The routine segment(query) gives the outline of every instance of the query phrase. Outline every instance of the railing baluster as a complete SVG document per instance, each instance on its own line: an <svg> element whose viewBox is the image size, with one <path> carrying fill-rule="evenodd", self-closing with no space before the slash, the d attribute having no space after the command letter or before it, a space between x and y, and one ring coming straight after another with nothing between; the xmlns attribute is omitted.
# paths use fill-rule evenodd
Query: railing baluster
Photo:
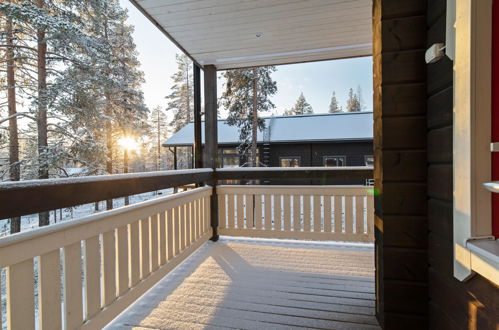
<svg viewBox="0 0 499 330"><path fill-rule="evenodd" d="M129 248L130 258L130 270L131 287L135 286L139 282L141 278L141 274L140 249L141 244L140 243L140 219L130 224L129 240L130 242Z"/></svg>
<svg viewBox="0 0 499 330"><path fill-rule="evenodd" d="M321 211L321 196L317 195L313 195L313 231L316 232L321 232L322 230L321 220L322 216Z"/></svg>
<svg viewBox="0 0 499 330"><path fill-rule="evenodd" d="M184 250L186 246L186 217L187 219L186 212L186 206L185 204L180 207L179 208L180 231L180 251Z"/></svg>
<svg viewBox="0 0 499 330"><path fill-rule="evenodd" d="M147 277L150 273L150 224L149 217L140 220L141 236L141 278L143 279Z"/></svg>
<svg viewBox="0 0 499 330"><path fill-rule="evenodd" d="M293 195L293 230L296 231L301 231L302 227L301 224L301 196L299 195Z"/></svg>
<svg viewBox="0 0 499 330"><path fill-rule="evenodd" d="M246 228L249 229L254 229L255 224L254 221L254 200L253 202L254 196L255 195L247 194L245 196L245 201L246 221Z"/></svg>
<svg viewBox="0 0 499 330"><path fill-rule="evenodd" d="M166 231L167 239L166 237L167 245L167 260L170 261L176 253L174 249L174 234L175 232L173 215L174 216L174 209L170 209L166 211Z"/></svg>
<svg viewBox="0 0 499 330"><path fill-rule="evenodd" d="M244 195L240 194L238 195L236 195L237 215L237 228L240 229L244 229Z"/></svg>
<svg viewBox="0 0 499 330"><path fill-rule="evenodd" d="M272 196L268 194L267 194L265 195L264 196L264 203L265 211L264 209L265 222L265 226L264 230L272 230L272 202L271 200Z"/></svg>
<svg viewBox="0 0 499 330"><path fill-rule="evenodd" d="M166 224L165 211L158 213L158 224L159 246L159 265L161 266L165 264L167 259L167 255L166 230Z"/></svg>
<svg viewBox="0 0 499 330"><path fill-rule="evenodd" d="M191 231L191 205L192 204L188 203L184 205L185 209L184 208L185 215L184 221L185 227L185 247L187 247L190 245L191 241Z"/></svg>
<svg viewBox="0 0 499 330"><path fill-rule="evenodd" d="M176 207L173 211L174 217L173 215L174 227L174 256L178 255L178 254L181 250L181 216L180 212L181 208L180 207Z"/></svg>
<svg viewBox="0 0 499 330"><path fill-rule="evenodd" d="M60 251L58 249L40 256L39 265L39 295L38 299L39 305L39 323L40 329L58 329L62 327L61 308L61 295L60 286L61 282L60 271Z"/></svg>
<svg viewBox="0 0 499 330"><path fill-rule="evenodd" d="M218 195L219 209L219 228L223 229L228 228L226 222L227 222L226 207L226 194L219 193L221 194Z"/></svg>
<svg viewBox="0 0 499 330"><path fill-rule="evenodd" d="M192 217L192 241L195 242L198 238L197 231L198 233L198 223L197 225L198 218L197 213L198 215L198 209L197 205L198 205L197 200L196 200L191 203L192 205L192 211L191 209Z"/></svg>
<svg viewBox="0 0 499 330"><path fill-rule="evenodd" d="M311 230L311 196L309 195L303 195L303 227L305 232L310 232Z"/></svg>
<svg viewBox="0 0 499 330"><path fill-rule="evenodd" d="M355 218L356 223L355 228L356 228L355 233L358 234L363 234L364 232L364 195L358 195L356 196L355 197L355 209L356 213Z"/></svg>
<svg viewBox="0 0 499 330"><path fill-rule="evenodd" d="M85 300L86 312L85 319L89 320L99 312L101 308L101 260L100 241L99 236L95 236L85 241L85 256L84 260L85 274Z"/></svg>
<svg viewBox="0 0 499 330"><path fill-rule="evenodd" d="M345 233L353 233L353 196L345 196L345 211L344 209L345 215Z"/></svg>
<svg viewBox="0 0 499 330"><path fill-rule="evenodd" d="M203 234L202 229L203 210L202 199L199 199L195 202L197 202L197 211L198 209L197 216L197 232L198 239Z"/></svg>
<svg viewBox="0 0 499 330"><path fill-rule="evenodd" d="M117 266L117 272L118 283L117 281L118 289L117 287L118 296L122 296L129 288L129 268L128 261L129 263L128 234L128 226L122 226L117 229L117 234L116 251L118 255L117 258L118 265Z"/></svg>
<svg viewBox="0 0 499 330"><path fill-rule="evenodd" d="M29 259L27 260L7 267L7 322L7 329L35 329L34 298L34 272L33 259Z"/></svg>
<svg viewBox="0 0 499 330"><path fill-rule="evenodd" d="M115 300L116 296L116 251L115 230L107 232L103 234L103 256L102 261L103 265L102 269L103 287L103 307L108 306Z"/></svg>
<svg viewBox="0 0 499 330"><path fill-rule="evenodd" d="M261 230L263 226L262 221L262 196L259 194L255 195L254 194L255 202L254 213L255 225L257 230Z"/></svg>
<svg viewBox="0 0 499 330"><path fill-rule="evenodd" d="M65 302L64 300L65 313L65 329L75 329L79 327L83 320L82 296L81 265L81 244L79 241L70 245L69 245L64 248L64 293ZM29 328L19 328L22 329L31 329Z"/></svg>
<svg viewBox="0 0 499 330"><path fill-rule="evenodd" d="M205 207L204 222L205 226L204 229L204 233L208 232L211 228L210 215L211 214L210 197L205 197L204 200L204 209Z"/></svg>
<svg viewBox="0 0 499 330"><path fill-rule="evenodd" d="M151 243L150 241L151 247L150 246L151 256L151 271L153 272L158 269L159 263L159 246L158 242L159 238L159 234L158 225L159 227L158 218L158 214L157 214L150 216L150 225L151 231L150 235Z"/></svg>
<svg viewBox="0 0 499 330"><path fill-rule="evenodd" d="M191 245L192 243L195 239L194 231L195 229L194 220L194 202L190 202L188 205L188 214L189 212L188 222L189 228L187 232L187 237L188 245Z"/></svg>
<svg viewBox="0 0 499 330"><path fill-rule="evenodd" d="M332 210L331 201L331 196L329 195L324 195L324 232L327 233L331 233L332 229L332 215L331 208Z"/></svg>
<svg viewBox="0 0 499 330"><path fill-rule="evenodd" d="M227 210L228 218L228 228L234 229L236 221L235 220L235 210L234 203L235 203L233 194L229 194L227 200L228 206Z"/></svg>
<svg viewBox="0 0 499 330"><path fill-rule="evenodd" d="M274 197L274 230L281 231L282 220L281 205L282 204L281 199L281 195L279 194L275 194Z"/></svg>
<svg viewBox="0 0 499 330"><path fill-rule="evenodd" d="M343 232L343 196L339 196L338 195L334 196L334 233L338 233L339 234Z"/></svg>
<svg viewBox="0 0 499 330"><path fill-rule="evenodd" d="M284 204L283 206L284 210L284 226L283 230L289 232L291 229L291 206L290 195L287 194L283 196Z"/></svg>

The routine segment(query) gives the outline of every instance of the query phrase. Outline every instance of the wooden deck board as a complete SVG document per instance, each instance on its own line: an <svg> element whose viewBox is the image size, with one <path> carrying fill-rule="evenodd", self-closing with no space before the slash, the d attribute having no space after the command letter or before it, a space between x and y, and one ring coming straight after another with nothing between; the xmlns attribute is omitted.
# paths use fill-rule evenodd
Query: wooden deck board
<svg viewBox="0 0 499 330"><path fill-rule="evenodd" d="M224 328L251 329L290 329L294 328L339 329L380 329L374 315L374 261L372 246L313 244L301 242L280 242L276 240L223 239L216 243L209 242L166 277L154 288L110 324L107 329L133 328L138 329L220 329Z"/></svg>

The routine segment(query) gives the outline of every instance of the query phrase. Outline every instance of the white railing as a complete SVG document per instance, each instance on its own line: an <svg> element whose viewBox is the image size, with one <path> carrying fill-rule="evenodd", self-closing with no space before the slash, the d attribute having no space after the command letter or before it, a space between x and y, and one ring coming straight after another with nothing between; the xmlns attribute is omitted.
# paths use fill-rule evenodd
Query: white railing
<svg viewBox="0 0 499 330"><path fill-rule="evenodd" d="M227 186L217 186L217 191L219 203L219 235L256 237L345 241L368 242L374 241L374 213L372 187L358 186Z"/></svg>
<svg viewBox="0 0 499 330"><path fill-rule="evenodd" d="M52 329L101 328L126 308L209 238L212 233L209 220L211 187L203 187L191 191L163 197L91 216L72 222L63 223L0 239L0 270L4 267L6 274L6 289L7 323L8 329L34 329L37 321L39 329ZM2 312L0 303L0 329L2 322Z"/></svg>

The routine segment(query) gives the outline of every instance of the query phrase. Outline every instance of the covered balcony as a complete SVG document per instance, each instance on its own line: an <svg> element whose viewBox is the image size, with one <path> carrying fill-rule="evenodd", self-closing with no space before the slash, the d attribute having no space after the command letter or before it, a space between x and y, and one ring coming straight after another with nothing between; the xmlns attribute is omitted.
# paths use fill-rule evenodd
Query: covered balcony
<svg viewBox="0 0 499 330"><path fill-rule="evenodd" d="M498 210L482 183L493 181L490 148L493 118L497 118L497 103L498 68L497 29L491 29L499 16L497 1L393 0L226 1L216 0L182 1L132 0L139 10L194 61L194 169L175 171L0 184L0 218L8 218L185 185L197 185L194 189L0 239L0 284L6 293L1 295L0 316L7 329L97 329L101 327L151 329L178 328L256 328L412 329L498 329L499 263L497 246ZM217 124L217 70L317 61L373 55L374 109L374 168L262 168L220 169ZM328 185L329 181L345 179L359 180L374 179L375 187ZM272 180L310 180L311 185L271 185ZM227 180L249 183L242 185L221 185ZM204 111L201 106L201 80L204 84ZM495 105L495 116L491 112L491 99Z"/></svg>
<svg viewBox="0 0 499 330"><path fill-rule="evenodd" d="M351 168L323 168L203 169L39 181L2 184L0 192L4 204L0 216L5 217L112 198L188 184L196 184L199 188L155 199L0 239L0 268L5 269L6 295L2 299L9 329L102 328L110 322L109 328L195 328L226 327L254 329L303 327L349 329L379 329L374 313L373 188L365 186L215 185L219 180L284 179L291 180L308 178L321 181L339 178L364 178L372 176L372 168Z"/></svg>

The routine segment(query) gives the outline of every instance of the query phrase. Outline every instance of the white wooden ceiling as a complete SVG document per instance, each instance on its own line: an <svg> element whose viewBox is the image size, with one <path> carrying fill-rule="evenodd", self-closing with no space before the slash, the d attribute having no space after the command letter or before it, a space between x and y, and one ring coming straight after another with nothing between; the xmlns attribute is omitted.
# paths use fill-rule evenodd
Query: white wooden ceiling
<svg viewBox="0 0 499 330"><path fill-rule="evenodd" d="M372 55L372 0L131 0L134 4L174 41L184 51L202 66L210 64L215 65L219 70L234 68L304 62Z"/></svg>

